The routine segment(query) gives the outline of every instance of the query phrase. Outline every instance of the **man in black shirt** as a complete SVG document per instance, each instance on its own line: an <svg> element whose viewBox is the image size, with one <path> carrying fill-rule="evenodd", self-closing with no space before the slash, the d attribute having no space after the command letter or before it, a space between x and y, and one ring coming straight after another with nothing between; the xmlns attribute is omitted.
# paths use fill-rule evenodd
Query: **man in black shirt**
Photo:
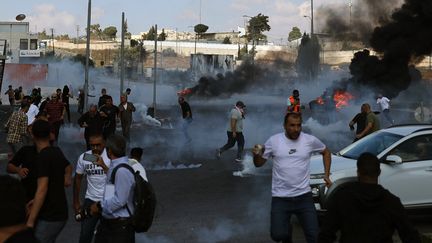
<svg viewBox="0 0 432 243"><path fill-rule="evenodd" d="M116 126L116 119L119 112L119 111L118 107L113 105L112 97L108 96L106 99L106 104L101 107L100 108L100 114L101 116L104 120L103 131L104 139L107 139L110 135L115 134Z"/></svg>
<svg viewBox="0 0 432 243"><path fill-rule="evenodd" d="M8 175L0 175L0 195L3 195L0 201L0 210L1 214L0 221L0 242L9 243L38 243L39 241L35 238L33 230L25 225L26 218L26 198L24 189L19 181Z"/></svg>
<svg viewBox="0 0 432 243"><path fill-rule="evenodd" d="M101 95L98 102L98 107L100 108L104 105L106 104L106 99L110 97L109 94L108 96L105 88L102 88L101 91Z"/></svg>
<svg viewBox="0 0 432 243"><path fill-rule="evenodd" d="M358 182L353 182L344 184L332 194L328 197L328 212L324 219L319 236L318 243L326 243L335 242L337 238L336 233L340 231L339 243L362 243L366 242L387 243L393 242L392 237L396 229L403 243L421 243L418 232L409 221L400 199L378 184L378 177L380 173L380 163L375 155L368 153L364 153L357 159L357 170Z"/></svg>
<svg viewBox="0 0 432 243"><path fill-rule="evenodd" d="M34 159L38 155L35 144L30 146L25 146L20 149L9 162L7 166L7 173L17 174L20 176L22 184L25 190L26 194L26 201L28 202L34 198L37 186L37 176L35 170L35 164Z"/></svg>
<svg viewBox="0 0 432 243"><path fill-rule="evenodd" d="M361 110L361 112L359 113L350 121L349 126L351 130L354 130L354 125L357 124L356 131L356 135L360 134L365 128L366 127L367 119L367 114L364 107L362 105ZM354 142L358 140L357 136L354 140Z"/></svg>
<svg viewBox="0 0 432 243"><path fill-rule="evenodd" d="M189 135L188 132L188 128L190 124L192 121L192 114L191 109L188 103L188 102L185 101L184 97L179 96L181 97L178 98L178 102L180 106L181 107L183 120L182 125L182 130L186 140L186 143L190 143L192 139Z"/></svg>
<svg viewBox="0 0 432 243"><path fill-rule="evenodd" d="M37 187L35 195L27 222L27 226L35 228L35 232L36 238L42 242L54 242L66 223L68 216L67 203L65 191L65 186L71 186L71 181L72 167L63 154L60 148L50 146L49 136L50 134L50 127L48 121L38 120L34 122L32 129L33 138L38 152L35 162L37 175Z"/></svg>
<svg viewBox="0 0 432 243"><path fill-rule="evenodd" d="M84 138L85 136L87 150L90 150L90 146L89 141L90 135L95 134L102 134L103 130L103 119L99 113L96 105L91 105L88 112L84 113L78 120L78 123L80 126L85 128L84 133Z"/></svg>

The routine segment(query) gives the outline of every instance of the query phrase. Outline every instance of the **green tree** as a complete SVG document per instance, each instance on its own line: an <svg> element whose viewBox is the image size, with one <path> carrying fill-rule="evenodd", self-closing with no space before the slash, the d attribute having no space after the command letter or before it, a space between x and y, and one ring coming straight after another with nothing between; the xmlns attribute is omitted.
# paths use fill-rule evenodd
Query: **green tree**
<svg viewBox="0 0 432 243"><path fill-rule="evenodd" d="M149 30L145 37L145 40L154 40L156 35L156 32L154 26L152 26Z"/></svg>
<svg viewBox="0 0 432 243"><path fill-rule="evenodd" d="M269 17L261 14L260 12L258 15L253 17L248 21L247 30L248 33L246 37L248 40L253 42L253 46L255 46L255 44L259 44L260 39L265 41L268 37L262 33L265 31L269 31L271 28L268 23L269 21Z"/></svg>
<svg viewBox="0 0 432 243"><path fill-rule="evenodd" d="M167 34L166 34L164 29L162 29L162 31L159 35L157 39L159 40L157 41L165 41L167 37Z"/></svg>
<svg viewBox="0 0 432 243"><path fill-rule="evenodd" d="M47 35L45 28L43 31L38 33L38 38L41 40L46 39L50 39L51 37Z"/></svg>
<svg viewBox="0 0 432 243"><path fill-rule="evenodd" d="M115 39L116 37L117 32L117 28L114 26L108 26L110 27L106 27L103 31L104 36L105 36L110 39Z"/></svg>
<svg viewBox="0 0 432 243"><path fill-rule="evenodd" d="M226 36L223 41L222 43L225 44L232 44L232 43L229 37L227 36Z"/></svg>
<svg viewBox="0 0 432 243"><path fill-rule="evenodd" d="M299 28L297 27L293 27L291 31L289 32L288 36L288 40L289 42L302 38L302 34Z"/></svg>
<svg viewBox="0 0 432 243"><path fill-rule="evenodd" d="M90 25L90 38L97 39L102 39L102 31L100 27L100 24L92 24L94 25ZM87 27L86 30L87 32Z"/></svg>
<svg viewBox="0 0 432 243"><path fill-rule="evenodd" d="M194 26L194 31L196 34L196 38L197 36L199 40L201 36L201 35L207 31L209 27L206 25L202 24L198 24Z"/></svg>
<svg viewBox="0 0 432 243"><path fill-rule="evenodd" d="M321 49L317 35L313 35L311 39L309 35L304 34L301 40L301 43L299 47L298 52L296 63L296 68L297 72L301 78L301 80L311 80L317 76L319 72L320 66L320 59L319 55Z"/></svg>
<svg viewBox="0 0 432 243"><path fill-rule="evenodd" d="M132 33L128 32L128 24L126 19L124 25L124 30L125 34L124 37L125 35L125 39L131 39L131 34Z"/></svg>
<svg viewBox="0 0 432 243"><path fill-rule="evenodd" d="M57 40L69 40L70 39L68 35L69 34L65 34L63 35L59 35L54 38Z"/></svg>

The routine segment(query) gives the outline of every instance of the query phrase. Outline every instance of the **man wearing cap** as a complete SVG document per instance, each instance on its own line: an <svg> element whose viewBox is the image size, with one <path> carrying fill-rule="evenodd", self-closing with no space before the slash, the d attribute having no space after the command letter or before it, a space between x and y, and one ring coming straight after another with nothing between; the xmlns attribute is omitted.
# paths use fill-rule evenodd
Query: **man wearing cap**
<svg viewBox="0 0 432 243"><path fill-rule="evenodd" d="M241 163L242 159L243 150L245 141L244 142L244 137L242 132L243 130L243 121L245 112L244 111L245 105L242 101L238 101L235 106L231 111L229 115L229 121L227 131L227 135L228 139L226 144L222 147L218 149L216 155L218 159L221 157L221 153L233 147L237 141L237 148L238 146L236 161Z"/></svg>

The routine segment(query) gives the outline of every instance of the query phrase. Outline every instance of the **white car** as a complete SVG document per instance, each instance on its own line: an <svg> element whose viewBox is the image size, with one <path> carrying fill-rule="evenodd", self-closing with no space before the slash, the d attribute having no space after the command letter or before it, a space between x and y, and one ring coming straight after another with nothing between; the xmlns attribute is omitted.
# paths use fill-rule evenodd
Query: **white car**
<svg viewBox="0 0 432 243"><path fill-rule="evenodd" d="M334 183L328 190L323 183L323 173L322 156L313 156L311 160L311 184L312 190L318 210L325 210L325 199L342 184L351 181L356 180L356 162L358 157L365 152L369 152L376 155L381 163L381 174L379 177L379 184L400 198L402 203L406 209L417 209L432 208L432 188L432 125L402 125L380 130L348 146L337 153L332 155L331 173L330 178Z"/></svg>

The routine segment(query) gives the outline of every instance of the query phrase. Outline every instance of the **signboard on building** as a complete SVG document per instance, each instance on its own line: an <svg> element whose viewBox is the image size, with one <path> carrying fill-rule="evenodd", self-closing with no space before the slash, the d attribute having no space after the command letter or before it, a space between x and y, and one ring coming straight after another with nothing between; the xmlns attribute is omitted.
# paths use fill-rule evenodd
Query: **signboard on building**
<svg viewBox="0 0 432 243"><path fill-rule="evenodd" d="M20 50L20 57L40 57L40 50Z"/></svg>

